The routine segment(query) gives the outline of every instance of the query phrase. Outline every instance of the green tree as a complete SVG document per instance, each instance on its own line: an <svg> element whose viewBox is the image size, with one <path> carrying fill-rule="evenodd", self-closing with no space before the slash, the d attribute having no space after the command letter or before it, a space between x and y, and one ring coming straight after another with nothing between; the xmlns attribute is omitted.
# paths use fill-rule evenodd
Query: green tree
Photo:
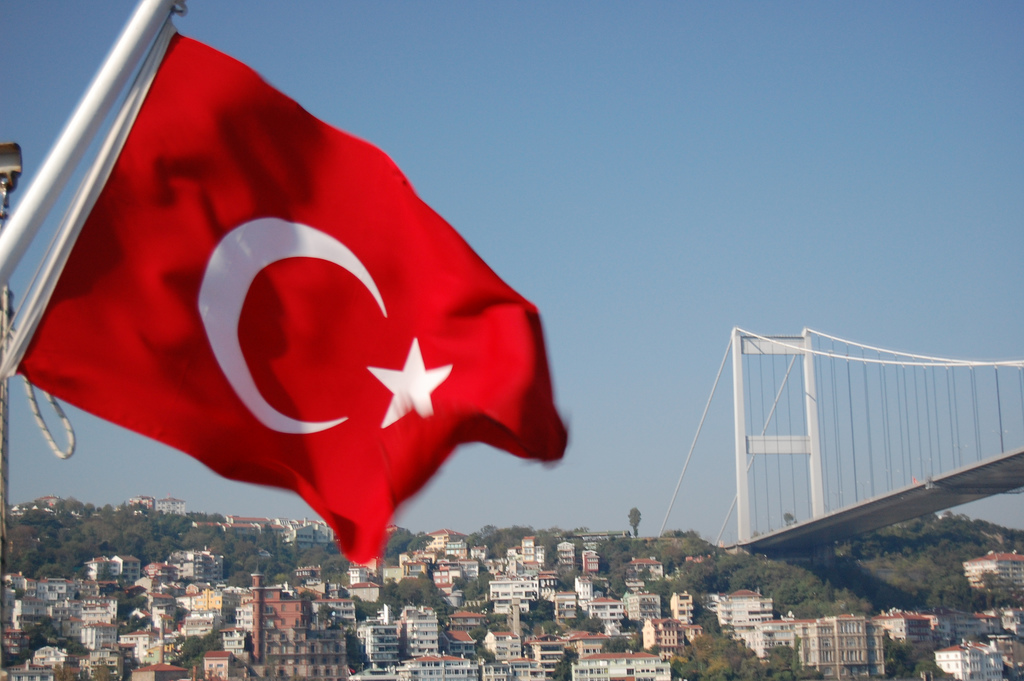
<svg viewBox="0 0 1024 681"><path fill-rule="evenodd" d="M637 506L630 509L628 516L629 523L633 530L634 537L639 537L638 528L641 521L641 514Z"/></svg>
<svg viewBox="0 0 1024 681"><path fill-rule="evenodd" d="M215 650L222 650L222 639L219 630L213 630L208 634L201 636L186 637L180 648L180 652L172 659L172 663L190 670L194 666L203 666L205 653Z"/></svg>
<svg viewBox="0 0 1024 681"><path fill-rule="evenodd" d="M578 654L572 648L566 648L561 659L557 663L553 671L552 677L553 681L572 681L572 666L579 658Z"/></svg>

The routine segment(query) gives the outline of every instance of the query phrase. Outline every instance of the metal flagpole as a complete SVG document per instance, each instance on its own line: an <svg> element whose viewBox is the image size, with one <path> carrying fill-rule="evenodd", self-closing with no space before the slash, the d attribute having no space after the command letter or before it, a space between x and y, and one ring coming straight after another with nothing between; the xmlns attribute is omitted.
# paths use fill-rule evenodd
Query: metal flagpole
<svg viewBox="0 0 1024 681"><path fill-rule="evenodd" d="M7 534L6 511L8 500L8 391L9 379L5 378L0 381L0 575L6 574L6 548ZM0 147L0 235L7 217L7 209L9 202L9 192L15 189L22 167L20 146L15 143L2 143ZM5 283L0 289L0 351L6 346L11 315L10 289ZM2 641L4 628L4 602L5 586L0 578L0 641ZM0 644L0 670L3 670L3 646Z"/></svg>
<svg viewBox="0 0 1024 681"><path fill-rule="evenodd" d="M6 284L18 263L66 184L131 75L144 57L148 47L169 15L179 4L179 0L141 0L41 167L36 177L26 191L18 207L0 236L0 284Z"/></svg>
<svg viewBox="0 0 1024 681"><path fill-rule="evenodd" d="M130 78L145 57L151 45L172 12L185 13L184 0L139 0L138 5L47 156L11 219L7 222L8 193L15 188L21 169L20 147L14 143L0 144L0 281L0 350L6 350L10 335L11 313L11 294L7 285L13 272L82 158ZM6 546L7 536L6 509L8 502L8 378L0 379L0 575L6 572ZM2 639L4 617L3 598L5 587L0 581L0 639ZM0 647L0 670L3 669L2 645Z"/></svg>

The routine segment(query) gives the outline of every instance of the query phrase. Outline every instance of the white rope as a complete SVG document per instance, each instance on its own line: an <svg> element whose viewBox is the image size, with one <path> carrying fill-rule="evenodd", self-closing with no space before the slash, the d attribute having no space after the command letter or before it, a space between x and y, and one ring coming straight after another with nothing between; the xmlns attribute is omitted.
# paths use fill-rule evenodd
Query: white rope
<svg viewBox="0 0 1024 681"><path fill-rule="evenodd" d="M29 344L81 229L104 186L117 159L172 37L176 30L168 17L129 91L96 159L83 179L49 247L45 262L30 282L30 289L14 317L19 322L7 344L0 368L0 381L14 374Z"/></svg>
<svg viewBox="0 0 1024 681"><path fill-rule="evenodd" d="M853 355L821 350L809 349L801 345L796 345L774 338L738 329L743 335L793 350L795 354L809 354L836 359L855 361L871 364L877 364L897 366L910 366L931 367L938 366L961 367L1011 367L1020 368L1024 367L1024 360L989 361L991 362L931 357L876 348L851 342L824 334L808 329L810 333L854 347L862 348L899 357L906 357L916 361L875 359L858 357Z"/></svg>
<svg viewBox="0 0 1024 681"><path fill-rule="evenodd" d="M37 425L51 449L58 458L67 459L74 454L76 440L74 430L70 421L54 397L47 392L42 391L47 401L51 406L64 427L68 442L67 449L63 450L58 446L48 426L42 416L36 399L34 386L25 379L23 383L28 401Z"/></svg>

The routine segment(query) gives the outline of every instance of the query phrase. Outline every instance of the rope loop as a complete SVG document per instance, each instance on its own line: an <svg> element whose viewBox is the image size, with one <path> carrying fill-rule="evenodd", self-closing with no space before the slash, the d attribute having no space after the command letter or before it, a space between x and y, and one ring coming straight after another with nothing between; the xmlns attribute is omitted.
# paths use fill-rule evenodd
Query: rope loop
<svg viewBox="0 0 1024 681"><path fill-rule="evenodd" d="M54 397L45 391L41 391L63 425L68 441L67 449L63 450L58 446L49 428L41 414L35 393L35 388L28 380L24 380L24 385L27 398L34 417L39 428L51 449L58 458L65 460L73 455L75 448L75 434L72 424Z"/></svg>

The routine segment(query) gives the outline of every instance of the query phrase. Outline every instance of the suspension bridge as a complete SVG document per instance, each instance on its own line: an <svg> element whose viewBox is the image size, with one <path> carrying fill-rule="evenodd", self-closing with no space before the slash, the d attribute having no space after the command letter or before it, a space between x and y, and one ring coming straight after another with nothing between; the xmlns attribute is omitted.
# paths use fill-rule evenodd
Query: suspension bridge
<svg viewBox="0 0 1024 681"><path fill-rule="evenodd" d="M806 329L799 336L760 335L735 328L708 401L709 407L731 355L732 362L736 495L725 522L735 515L738 539L735 548L775 555L814 554L854 535L990 496L1024 490L1024 360L987 362L944 358L881 349ZM708 414L706 407L662 525L663 531Z"/></svg>

